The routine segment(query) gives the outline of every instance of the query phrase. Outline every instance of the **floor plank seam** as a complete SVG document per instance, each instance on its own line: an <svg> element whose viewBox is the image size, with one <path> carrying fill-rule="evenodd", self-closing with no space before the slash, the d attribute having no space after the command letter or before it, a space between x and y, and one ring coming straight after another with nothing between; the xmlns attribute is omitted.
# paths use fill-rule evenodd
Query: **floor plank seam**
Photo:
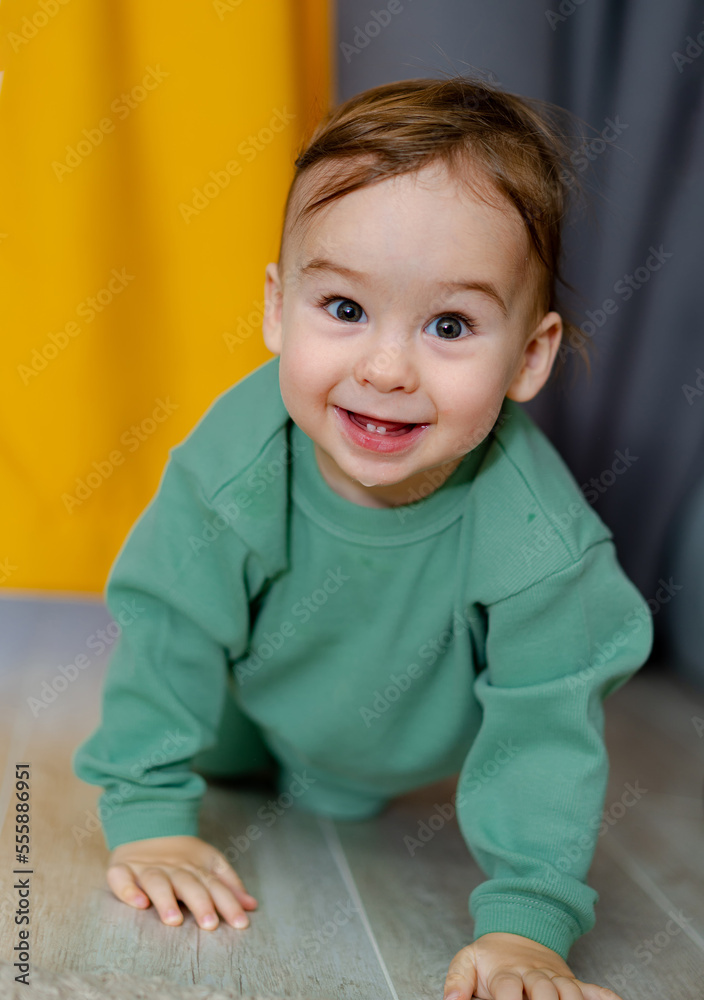
<svg viewBox="0 0 704 1000"><path fill-rule="evenodd" d="M388 986L391 997L395 1000L399 999L380 949L345 855L333 821L329 817L318 816L317 819L337 867L344 882L357 909Z"/></svg>

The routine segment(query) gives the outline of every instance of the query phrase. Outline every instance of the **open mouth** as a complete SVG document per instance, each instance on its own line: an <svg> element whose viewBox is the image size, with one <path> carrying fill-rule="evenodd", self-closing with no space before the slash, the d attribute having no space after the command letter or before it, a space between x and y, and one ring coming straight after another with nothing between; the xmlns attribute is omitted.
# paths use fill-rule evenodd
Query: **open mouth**
<svg viewBox="0 0 704 1000"><path fill-rule="evenodd" d="M381 435L400 436L409 432L418 425L414 423L405 423L387 420L381 420L377 418L347 410L350 420L362 429L372 433L377 433Z"/></svg>
<svg viewBox="0 0 704 1000"><path fill-rule="evenodd" d="M341 429L348 439L356 446L377 454L387 454L400 453L416 446L417 441L428 431L430 424L408 423L380 419L367 414L363 414L335 406L334 410L340 423Z"/></svg>

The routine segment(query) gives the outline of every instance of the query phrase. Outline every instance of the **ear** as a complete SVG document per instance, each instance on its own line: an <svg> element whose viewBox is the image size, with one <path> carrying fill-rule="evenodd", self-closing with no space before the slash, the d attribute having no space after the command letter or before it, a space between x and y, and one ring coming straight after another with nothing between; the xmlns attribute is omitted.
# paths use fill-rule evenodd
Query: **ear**
<svg viewBox="0 0 704 1000"><path fill-rule="evenodd" d="M542 388L550 375L562 337L563 329L562 318L557 312L551 311L545 315L530 337L519 363L518 372L511 383L506 393L507 397L519 402L531 400Z"/></svg>
<svg viewBox="0 0 704 1000"><path fill-rule="evenodd" d="M280 355L282 343L282 317L283 295L277 263L270 263L266 266L265 275L265 307L263 321L263 335L266 346L273 354Z"/></svg>

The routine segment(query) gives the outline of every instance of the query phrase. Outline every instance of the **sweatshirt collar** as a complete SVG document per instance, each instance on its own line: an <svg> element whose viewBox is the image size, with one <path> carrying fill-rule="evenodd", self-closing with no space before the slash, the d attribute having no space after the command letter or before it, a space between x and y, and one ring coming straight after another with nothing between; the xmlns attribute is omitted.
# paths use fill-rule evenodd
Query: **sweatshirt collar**
<svg viewBox="0 0 704 1000"><path fill-rule="evenodd" d="M477 472L491 445L493 438L492 432L475 448L464 456L459 465L441 486L426 495L420 489L418 498L409 504L385 508L365 507L341 496L329 486L319 469L312 439L292 419L288 419L289 438L293 456L292 499L301 512L331 534L360 544L387 546L418 541L442 531L461 516ZM428 489L432 489L432 470L428 470Z"/></svg>

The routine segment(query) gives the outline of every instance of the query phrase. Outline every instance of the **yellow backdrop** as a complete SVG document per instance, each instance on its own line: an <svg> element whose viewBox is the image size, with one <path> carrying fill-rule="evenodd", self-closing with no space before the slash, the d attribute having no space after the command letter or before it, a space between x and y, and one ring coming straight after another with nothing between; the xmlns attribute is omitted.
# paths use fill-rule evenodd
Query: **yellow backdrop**
<svg viewBox="0 0 704 1000"><path fill-rule="evenodd" d="M12 3L2 2L3 83L0 98L1 189L0 244L4 273L0 301L3 328L0 585L8 591L34 589L101 593L111 564L129 528L156 490L170 448L182 440L217 395L272 356L262 341L264 267L277 256L281 215L298 146L331 102L332 15L328 0L115 0L33 0Z"/></svg>

